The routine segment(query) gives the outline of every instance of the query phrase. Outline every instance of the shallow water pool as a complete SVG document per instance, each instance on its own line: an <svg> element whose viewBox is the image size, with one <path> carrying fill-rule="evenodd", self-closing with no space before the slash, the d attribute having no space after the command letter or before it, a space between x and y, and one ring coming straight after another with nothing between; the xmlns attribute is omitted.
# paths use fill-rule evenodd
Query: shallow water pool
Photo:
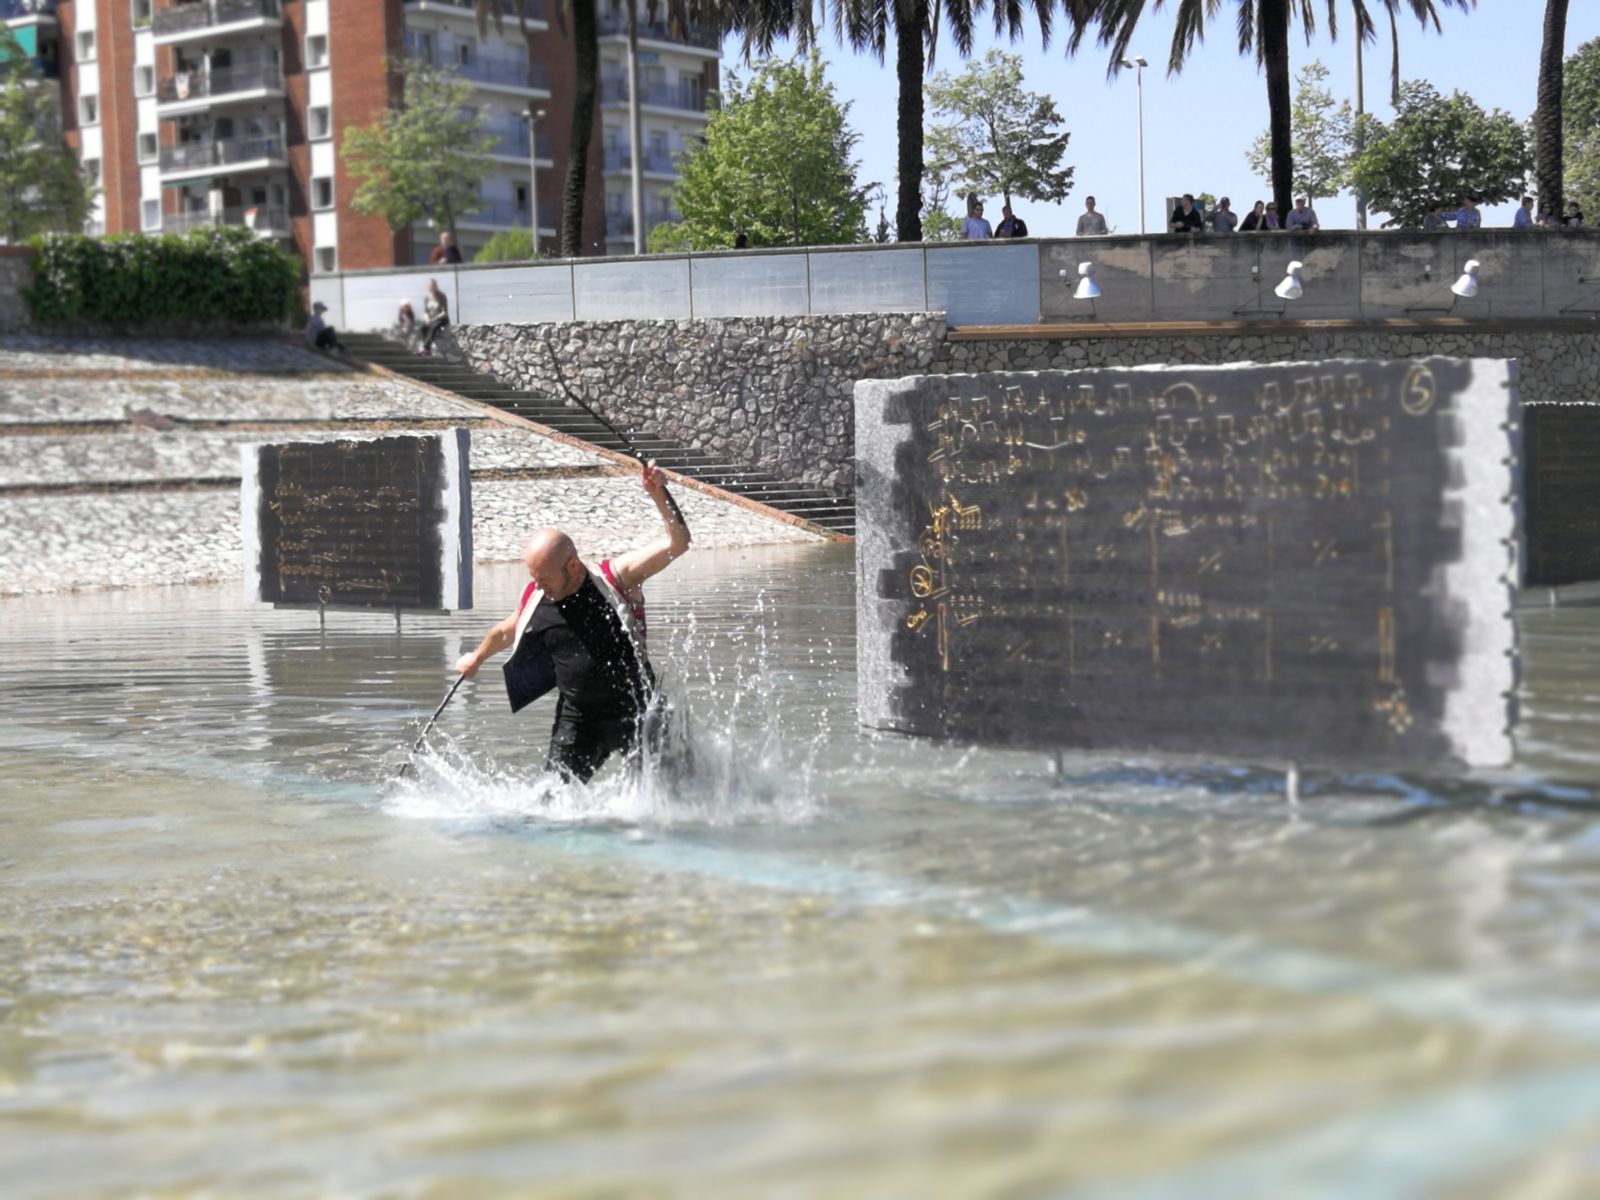
<svg viewBox="0 0 1600 1200"><path fill-rule="evenodd" d="M1596 1196L1600 1184L1600 720L1595 714L1600 608L1528 606L1519 616L1527 664L1519 764L1468 779L1313 775L1292 807L1277 773L1231 765L1069 757L1059 781L1043 757L868 738L855 730L851 549L803 548L694 554L651 585L652 639L695 749L696 776L679 784L608 770L587 790L538 782L551 707L509 715L492 665L448 707L414 782L391 782L456 657L516 601L520 568L479 568L476 614L393 618L246 609L231 588L128 592L0 603L0 1189L8 1196L186 1195L277 1196L657 1195L1203 1197Z"/></svg>

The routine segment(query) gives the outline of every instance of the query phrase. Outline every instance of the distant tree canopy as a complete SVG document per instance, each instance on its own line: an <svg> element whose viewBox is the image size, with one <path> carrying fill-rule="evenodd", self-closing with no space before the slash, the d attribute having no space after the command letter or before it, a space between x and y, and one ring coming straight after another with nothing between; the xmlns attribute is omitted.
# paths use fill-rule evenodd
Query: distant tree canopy
<svg viewBox="0 0 1600 1200"><path fill-rule="evenodd" d="M1291 111L1292 183L1295 196L1305 195L1309 201L1336 196L1345 184L1355 119L1348 101L1336 103L1325 83L1330 71L1319 61L1311 61L1299 71ZM1272 150L1269 130L1261 133L1245 156L1253 172L1271 186Z"/></svg>
<svg viewBox="0 0 1600 1200"><path fill-rule="evenodd" d="M46 232L81 232L94 195L74 155L62 137L54 86L50 84L7 26L0 24L0 237L12 245Z"/></svg>
<svg viewBox="0 0 1600 1200"><path fill-rule="evenodd" d="M1366 145L1350 162L1350 182L1364 190L1373 209L1389 214L1394 224L1419 227L1434 204L1453 210L1468 196L1483 204L1496 204L1519 198L1526 188L1533 163L1526 126L1501 109L1487 112L1461 91L1444 96L1426 82L1403 83L1398 116L1389 125L1369 116L1361 119Z"/></svg>
<svg viewBox="0 0 1600 1200"><path fill-rule="evenodd" d="M1577 202L1592 222L1600 211L1600 37L1583 44L1565 61L1563 95L1564 161L1565 200Z"/></svg>
<svg viewBox="0 0 1600 1200"><path fill-rule="evenodd" d="M875 184L859 184L853 152L859 137L847 125L849 105L838 102L819 55L813 53L803 62L767 59L758 63L748 80L731 72L723 106L710 117L703 143L680 159L679 178L672 194L682 220L656 227L650 235L650 250L730 248L741 233L750 247L853 243L867 240L866 216Z"/></svg>
<svg viewBox="0 0 1600 1200"><path fill-rule="evenodd" d="M933 120L926 138L927 174L937 175L938 181L954 187L961 196L999 196L1006 205L1018 198L1036 203L1060 203L1071 191L1074 167L1062 163L1070 136L1050 97L1023 90L1022 57L992 48L981 61L969 64L958 76L943 72L927 84L926 93ZM935 206L928 204L927 211L931 218Z"/></svg>
<svg viewBox="0 0 1600 1200"><path fill-rule="evenodd" d="M403 75L402 101L369 126L347 128L341 151L357 187L350 204L358 212L382 217L392 230L398 231L421 219L454 233L458 217L480 208L480 187L489 170L485 158L495 141L484 129L483 113L469 119L463 115L475 92L472 85L417 58L399 59L394 68Z"/></svg>

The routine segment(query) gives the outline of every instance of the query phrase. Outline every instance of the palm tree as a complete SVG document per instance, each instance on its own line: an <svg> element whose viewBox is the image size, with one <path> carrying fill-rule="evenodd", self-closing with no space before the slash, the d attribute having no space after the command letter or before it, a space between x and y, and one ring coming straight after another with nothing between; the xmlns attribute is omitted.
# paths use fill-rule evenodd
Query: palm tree
<svg viewBox="0 0 1600 1200"><path fill-rule="evenodd" d="M1558 217L1563 212L1564 160L1563 97L1564 45L1568 0L1547 0L1538 81L1536 114L1534 118L1536 183L1541 209Z"/></svg>
<svg viewBox="0 0 1600 1200"><path fill-rule="evenodd" d="M1297 15L1308 42L1315 31L1316 0L1236 0L1238 45L1240 55L1253 54L1267 77L1273 192L1280 211L1288 211L1292 200L1291 104L1288 29ZM1089 19L1099 24L1099 43L1110 47L1110 75L1118 71L1146 7L1159 12L1166 0L1062 0L1075 23L1068 53L1078 49ZM1430 22L1438 32L1440 8L1470 9L1477 0L1351 0L1358 38L1371 41L1377 36L1371 11L1381 6L1393 18L1398 11L1409 10L1425 28ZM1206 22L1221 7L1221 0L1177 0L1174 6L1176 22L1168 60L1168 74L1178 74L1196 42L1203 39ZM1339 0L1326 0L1329 35L1336 38Z"/></svg>

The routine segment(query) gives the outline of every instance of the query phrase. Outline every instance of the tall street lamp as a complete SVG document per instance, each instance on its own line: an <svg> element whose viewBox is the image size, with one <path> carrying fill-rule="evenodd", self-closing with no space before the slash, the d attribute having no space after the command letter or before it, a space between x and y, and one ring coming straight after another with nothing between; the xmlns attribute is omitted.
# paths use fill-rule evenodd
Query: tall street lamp
<svg viewBox="0 0 1600 1200"><path fill-rule="evenodd" d="M540 225L537 176L538 166L537 157L537 123L546 116L546 110L534 108L530 103L526 109L529 131L530 180L529 200L530 204L530 226L532 234L532 247L534 259L539 257Z"/></svg>
<svg viewBox="0 0 1600 1200"><path fill-rule="evenodd" d="M1131 61L1127 59L1120 60L1123 67L1136 70L1136 82L1138 125L1138 177L1140 224L1140 235L1146 234L1145 207L1144 151L1142 88L1142 72L1149 62L1142 56L1135 56Z"/></svg>

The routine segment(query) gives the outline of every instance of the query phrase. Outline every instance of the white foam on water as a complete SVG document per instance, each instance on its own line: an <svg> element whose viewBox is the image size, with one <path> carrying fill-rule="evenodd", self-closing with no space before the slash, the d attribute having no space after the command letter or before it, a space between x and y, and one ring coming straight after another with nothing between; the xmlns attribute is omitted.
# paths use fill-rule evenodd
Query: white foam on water
<svg viewBox="0 0 1600 1200"><path fill-rule="evenodd" d="M469 745L436 730L407 778L396 782L382 802L387 812L404 818L478 826L501 823L612 824L657 828L700 825L791 824L810 820L821 806L814 787L818 754L830 740L825 718L805 730L788 729L763 617L766 599L757 596L748 625L731 634L735 654L719 666L689 611L673 636L654 642L665 695L672 699L662 735L627 756L613 756L587 785L540 772L520 750L516 762L499 763L485 746Z"/></svg>

